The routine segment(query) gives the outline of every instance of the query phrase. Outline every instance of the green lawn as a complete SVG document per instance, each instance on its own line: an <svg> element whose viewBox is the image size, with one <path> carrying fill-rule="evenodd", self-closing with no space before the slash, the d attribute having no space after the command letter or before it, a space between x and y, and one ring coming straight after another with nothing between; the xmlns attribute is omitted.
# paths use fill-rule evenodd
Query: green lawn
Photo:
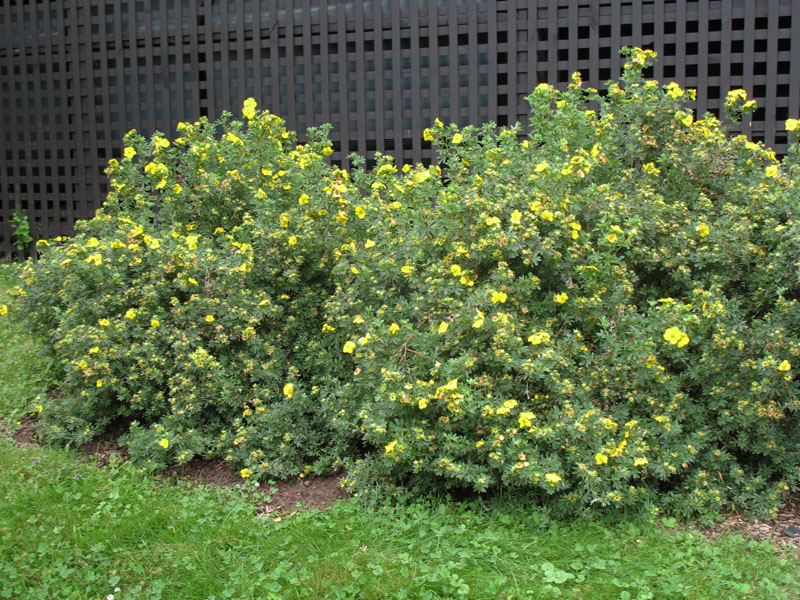
<svg viewBox="0 0 800 600"><path fill-rule="evenodd" d="M566 522L550 519L543 509L522 505L517 501L465 504L436 499L405 506L366 509L354 501L340 503L327 511L305 511L279 520L256 517L256 504L248 491L164 483L139 473L133 466L118 459L101 468L77 452L55 448L19 447L10 438L0 438L0 598L102 599L112 593L119 599L328 598L435 598L714 599L797 599L799 559L782 558L769 543L727 537L712 542L687 527L668 527L634 518L614 523L607 517ZM36 344L14 323L13 311L0 319L0 417L13 423L36 405L34 398L50 384L49 367L38 354ZM0 267L0 305L9 304L10 270Z"/></svg>

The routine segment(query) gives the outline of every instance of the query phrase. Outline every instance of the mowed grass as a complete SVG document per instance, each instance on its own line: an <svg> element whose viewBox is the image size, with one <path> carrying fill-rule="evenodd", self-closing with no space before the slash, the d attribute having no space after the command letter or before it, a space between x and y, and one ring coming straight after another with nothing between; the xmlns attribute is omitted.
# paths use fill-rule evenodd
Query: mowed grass
<svg viewBox="0 0 800 600"><path fill-rule="evenodd" d="M545 509L498 498L490 502L458 503L442 499L367 509L356 501L343 502L326 511L305 510L284 518L259 517L255 498L246 488L226 489L167 483L142 474L132 465L117 459L104 468L75 451L34 446L20 447L10 438L0 438L0 598L104 599L110 594L119 599L327 598L350 599L393 598L746 599L797 599L799 560L782 557L769 543L748 541L736 536L710 541L689 527L669 527L634 517L613 522L609 516L562 521L550 518ZM48 364L43 362L35 344L14 322L13 312L0 319L0 391L0 418L15 419L32 410L33 398L50 384ZM0 304L8 304L9 272L1 268Z"/></svg>

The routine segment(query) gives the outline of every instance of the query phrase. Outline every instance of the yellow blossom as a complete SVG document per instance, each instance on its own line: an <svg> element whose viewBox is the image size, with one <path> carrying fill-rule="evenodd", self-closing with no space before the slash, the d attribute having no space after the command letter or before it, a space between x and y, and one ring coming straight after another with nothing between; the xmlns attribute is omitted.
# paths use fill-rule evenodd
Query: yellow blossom
<svg viewBox="0 0 800 600"><path fill-rule="evenodd" d="M423 139L426 141L430 142L434 141L434 138L429 128L425 128L423 132Z"/></svg>
<svg viewBox="0 0 800 600"><path fill-rule="evenodd" d="M643 457L638 457L634 459L634 465L635 467L648 465L649 460Z"/></svg>
<svg viewBox="0 0 800 600"><path fill-rule="evenodd" d="M41 413L43 410L43 406L41 405L37 405L36 404L35 409L37 413Z"/></svg>
<svg viewBox="0 0 800 600"><path fill-rule="evenodd" d="M532 421L535 417L534 413L530 412L521 412L518 418L518 423L520 428L532 427Z"/></svg>
<svg viewBox="0 0 800 600"><path fill-rule="evenodd" d="M785 130L788 132L795 132L800 130L800 120L796 119L789 119L785 121Z"/></svg>
<svg viewBox="0 0 800 600"><path fill-rule="evenodd" d="M458 144L462 143L463 139L463 135L460 133L455 133L452 139L452 143L454 144Z"/></svg>
<svg viewBox="0 0 800 600"><path fill-rule="evenodd" d="M127 319L131 320L135 319L137 314L136 310L131 308L126 311L125 316Z"/></svg>
<svg viewBox="0 0 800 600"><path fill-rule="evenodd" d="M298 240L297 236L296 236L293 235L288 238L287 242L290 246L294 246L297 244Z"/></svg>
<svg viewBox="0 0 800 600"><path fill-rule="evenodd" d="M301 205L306 205L309 203L310 197L308 194L302 193L298 199L298 204Z"/></svg>
<svg viewBox="0 0 800 600"><path fill-rule="evenodd" d="M385 453L390 456L396 452L400 452L403 450L403 446L399 444L396 439L385 446Z"/></svg>
<svg viewBox="0 0 800 600"><path fill-rule="evenodd" d="M131 159L136 156L136 150L132 147L125 147L123 152L124 158L129 159Z"/></svg>
<svg viewBox="0 0 800 600"><path fill-rule="evenodd" d="M507 299L507 294L501 291L493 291L491 294L491 299L494 304L501 303L505 303Z"/></svg>
<svg viewBox="0 0 800 600"><path fill-rule="evenodd" d="M595 456L595 460L598 465L608 464L608 456L602 453L597 453Z"/></svg>
<svg viewBox="0 0 800 600"><path fill-rule="evenodd" d="M0 305L0 316L6 315L8 313L8 309L7 305L3 304L4 305Z"/></svg>
<svg viewBox="0 0 800 600"><path fill-rule="evenodd" d="M249 468L244 468L239 471L241 477L246 479L250 477L254 474L253 473Z"/></svg>
<svg viewBox="0 0 800 600"><path fill-rule="evenodd" d="M102 318L98 320L98 324L102 327L107 327L111 324L109 320L105 318ZM134 318L135 316L135 311L134 313Z"/></svg>
<svg viewBox="0 0 800 600"><path fill-rule="evenodd" d="M322 327L322 331L323 333L335 331L335 328L328 324L329 323L324 323Z"/></svg>
<svg viewBox="0 0 800 600"><path fill-rule="evenodd" d="M159 446L165 449L167 449L169 446L169 440L166 438L162 438L158 443Z"/></svg>
<svg viewBox="0 0 800 600"><path fill-rule="evenodd" d="M477 315L475 320L473 322L472 327L478 329L476 328L481 328L484 324L485 320L485 316L483 312L479 310L476 310Z"/></svg>
<svg viewBox="0 0 800 600"><path fill-rule="evenodd" d="M188 277L190 278L187 278L187 281L193 285L197 285L198 283L196 279L192 277Z"/></svg>
<svg viewBox="0 0 800 600"><path fill-rule="evenodd" d="M293 383L286 383L283 388L283 393L285 397L291 399L293 396L294 391L294 387Z"/></svg>
<svg viewBox="0 0 800 600"><path fill-rule="evenodd" d="M684 347L689 343L690 339L686 333L681 331L678 327L670 327L665 332L663 338L668 342L680 348Z"/></svg>
<svg viewBox="0 0 800 600"><path fill-rule="evenodd" d="M561 304L563 304L567 302L569 298L568 294L564 293L560 293L556 295L555 295L553 299L556 303Z"/></svg>
<svg viewBox="0 0 800 600"><path fill-rule="evenodd" d="M329 155L333 154L333 149L330 147L326 147L322 150L322 154L326 156L331 156Z"/></svg>
<svg viewBox="0 0 800 600"><path fill-rule="evenodd" d="M355 343L351 341L347 341L344 345L342 349L342 353L352 354L355 348L356 348L356 344Z"/></svg>
<svg viewBox="0 0 800 600"><path fill-rule="evenodd" d="M443 334L447 332L449 326L448 322L444 321L441 321L438 327L438 332L439 334Z"/></svg>
<svg viewBox="0 0 800 600"><path fill-rule="evenodd" d="M407 277L411 275L413 271L413 266L409 265L404 265L401 269L402 274Z"/></svg>
<svg viewBox="0 0 800 600"><path fill-rule="evenodd" d="M95 237L91 237L87 240L86 244L86 248L94 248L99 246L99 240Z"/></svg>
<svg viewBox="0 0 800 600"><path fill-rule="evenodd" d="M544 331L540 331L530 335L527 339L533 345L539 345L550 341L550 334Z"/></svg>
<svg viewBox="0 0 800 600"><path fill-rule="evenodd" d="M519 210L515 210L511 213L510 217L510 221L511 223L516 225L520 224L522 216L522 214Z"/></svg>
<svg viewBox="0 0 800 600"><path fill-rule="evenodd" d="M364 244L364 246L367 250L368 249L373 247L377 244L371 239L367 239Z"/></svg>
<svg viewBox="0 0 800 600"><path fill-rule="evenodd" d="M105 382L103 379L97 379L96 383L96 387L99 388L103 386Z"/></svg>
<svg viewBox="0 0 800 600"><path fill-rule="evenodd" d="M696 228L697 233L698 232L701 237L705 237L709 235L710 233L710 229L707 224L703 223L699 224Z"/></svg>
<svg viewBox="0 0 800 600"><path fill-rule="evenodd" d="M353 320L353 323L356 324L361 324L365 323L365 321L361 315L356 315Z"/></svg>
<svg viewBox="0 0 800 600"><path fill-rule="evenodd" d="M363 219L366 215L366 213L365 209L361 206L356 206L354 210L354 211L356 215L359 219Z"/></svg>
<svg viewBox="0 0 800 600"><path fill-rule="evenodd" d="M398 324L396 323L392 323L389 328L390 334L394 335L398 332L400 328Z"/></svg>
<svg viewBox="0 0 800 600"><path fill-rule="evenodd" d="M556 484L562 480L562 478L556 473L547 473L544 477L548 482L552 484Z"/></svg>
<svg viewBox="0 0 800 600"><path fill-rule="evenodd" d="M98 252L87 257L86 262L94 265L97 266L101 265L103 261L102 262L102 257Z"/></svg>
<svg viewBox="0 0 800 600"><path fill-rule="evenodd" d="M541 214L542 219L551 222L554 220L554 214L552 211L548 210L544 210Z"/></svg>
<svg viewBox="0 0 800 600"><path fill-rule="evenodd" d="M791 368L791 363L787 360L783 360L779 365L777 368L778 371L785 372L790 370Z"/></svg>
<svg viewBox="0 0 800 600"><path fill-rule="evenodd" d="M450 270L451 274L455 277L459 277L462 275L462 271L461 267L457 264L454 264L450 266Z"/></svg>
<svg viewBox="0 0 800 600"><path fill-rule="evenodd" d="M150 323L152 328L158 328L160 325L160 321L159 321L156 319L151 319Z"/></svg>
<svg viewBox="0 0 800 600"><path fill-rule="evenodd" d="M771 178L777 176L778 172L778 166L776 165L770 165L766 167L765 172L765 176L769 178Z"/></svg>
<svg viewBox="0 0 800 600"><path fill-rule="evenodd" d="M207 314L205 318L205 321L209 323L214 322L215 318L213 315L209 314Z"/></svg>

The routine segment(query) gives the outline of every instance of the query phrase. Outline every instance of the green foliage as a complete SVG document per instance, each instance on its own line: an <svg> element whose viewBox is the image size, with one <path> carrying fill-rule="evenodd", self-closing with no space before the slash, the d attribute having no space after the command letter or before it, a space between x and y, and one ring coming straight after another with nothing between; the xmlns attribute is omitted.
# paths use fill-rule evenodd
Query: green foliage
<svg viewBox="0 0 800 600"><path fill-rule="evenodd" d="M330 145L323 130L312 130L310 144L297 145L278 119L245 103L245 120L181 125L179 139L128 137L124 160L108 167L113 190L97 217L81 224L76 238L56 241L24 275L23 312L38 333L53 340L53 351L65 373L61 396L44 407L43 433L56 442L85 442L119 417L135 421L125 440L134 458L153 468L205 455L233 461L246 477L286 476L347 465L347 484L368 494L376 486L483 491L512 487L569 512L589 506L635 507L681 514L708 514L733 506L761 514L773 510L800 479L796 367L800 367L799 224L793 214L798 194L798 144L781 165L764 146L733 137L710 114L698 122L684 106L691 92L642 79L653 53L630 49L621 84L611 83L606 96L582 87L577 77L563 92L542 84L530 95L532 134L506 129L446 126L438 121L424 136L438 146L441 166L396 169L390 156L379 156L376 169L348 174L324 163ZM729 95L728 115L735 119L753 108L740 93Z"/></svg>
<svg viewBox="0 0 800 600"><path fill-rule="evenodd" d="M113 593L116 600L226 598L292 599L321 598L483 598L593 598L604 600L662 598L678 599L757 598L780 600L796 597L797 558L781 557L768 542L743 541L740 536L722 536L712 542L698 532L634 520L622 523L582 518L564 522L551 519L543 509L504 500L494 505L426 501L366 510L357 502L341 502L325 512L310 510L291 516L254 518L257 508L252 488L227 489L152 481L113 455L105 469L78 460L75 453L57 449L15 448L8 439L0 439L0 495L3 499L0 526L0 596L23 600L48 597L69 599L104 598Z"/></svg>
<svg viewBox="0 0 800 600"><path fill-rule="evenodd" d="M30 226L27 215L20 211L16 211L10 220L16 225L13 233L14 237L14 246L21 252L27 248L33 240L30 234Z"/></svg>

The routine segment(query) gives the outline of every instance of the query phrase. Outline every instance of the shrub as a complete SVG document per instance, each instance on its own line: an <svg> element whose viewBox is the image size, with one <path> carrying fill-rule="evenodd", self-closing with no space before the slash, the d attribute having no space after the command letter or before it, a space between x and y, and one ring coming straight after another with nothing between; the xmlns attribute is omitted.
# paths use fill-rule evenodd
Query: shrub
<svg viewBox="0 0 800 600"><path fill-rule="evenodd" d="M62 395L44 409L42 430L48 439L77 443L88 440L120 416L134 421L125 440L133 456L155 468L201 455L235 462L245 476L288 476L347 465L347 484L368 492L375 485L400 484L418 490L516 488L572 511L588 506L643 507L691 515L735 506L758 512L771 511L799 480L798 387L792 372L800 363L800 307L798 301L797 143L782 164L764 146L733 136L710 114L697 122L685 105L693 93L642 78L654 54L630 49L621 84L610 83L607 95L583 87L577 75L564 92L542 84L531 95L531 135L508 129L445 126L438 120L424 135L439 149L440 165L396 168L392 157L379 155L373 171L355 170L351 175L324 163L330 147L324 129L310 131L311 142L297 145L280 120L245 103L244 120L181 125L179 139L126 137L125 159L108 167L113 190L97 217L80 225L75 239L55 241L25 273L23 312L38 332L49 336L64 371ZM735 120L754 108L742 90L728 95L728 115Z"/></svg>

